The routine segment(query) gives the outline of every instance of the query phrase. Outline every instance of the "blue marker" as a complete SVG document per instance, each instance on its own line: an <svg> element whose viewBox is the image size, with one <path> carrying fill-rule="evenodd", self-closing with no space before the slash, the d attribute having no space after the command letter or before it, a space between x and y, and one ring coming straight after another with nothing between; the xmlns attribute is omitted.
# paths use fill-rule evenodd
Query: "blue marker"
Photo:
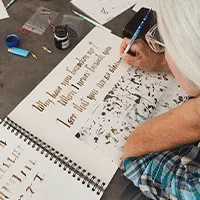
<svg viewBox="0 0 200 200"><path fill-rule="evenodd" d="M138 36L141 30L144 25L144 24L147 19L149 15L152 10L153 9L150 9L143 19L141 23L134 34L131 40L127 46L124 52L124 53L128 53L128 52L131 48L133 44ZM122 58L120 58L120 61L118 62L120 62Z"/></svg>

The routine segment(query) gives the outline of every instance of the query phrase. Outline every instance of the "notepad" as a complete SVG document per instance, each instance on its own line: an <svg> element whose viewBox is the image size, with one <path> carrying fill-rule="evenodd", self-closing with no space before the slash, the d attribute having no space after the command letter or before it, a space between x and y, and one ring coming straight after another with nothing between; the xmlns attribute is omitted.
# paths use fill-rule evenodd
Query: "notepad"
<svg viewBox="0 0 200 200"><path fill-rule="evenodd" d="M127 64L123 61L119 63L119 49L122 39L114 35L96 27L73 49L70 53L0 124L0 154L2 152L0 172L2 188L0 196L4 199L15 196L19 198L23 195L31 195L33 199L41 200L46 199L61 199L59 195L73 200L86 199L91 200L100 199L110 182L121 162L123 147L130 133L139 125L146 120L169 110L183 103L186 99L186 95L179 87L174 78L167 74L146 72L142 69Z"/></svg>
<svg viewBox="0 0 200 200"><path fill-rule="evenodd" d="M0 0L0 19L8 18L9 17L5 7L2 1L3 0Z"/></svg>

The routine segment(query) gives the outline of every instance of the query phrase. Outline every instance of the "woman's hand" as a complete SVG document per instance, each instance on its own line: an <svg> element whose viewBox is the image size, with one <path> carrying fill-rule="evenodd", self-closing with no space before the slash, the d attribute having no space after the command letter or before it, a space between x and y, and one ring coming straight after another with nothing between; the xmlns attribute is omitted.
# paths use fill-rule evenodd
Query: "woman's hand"
<svg viewBox="0 0 200 200"><path fill-rule="evenodd" d="M126 38L123 39L120 49L120 53L124 61L129 64L132 65L143 68L148 71L153 71L151 70L160 71L169 71L169 68L164 56L165 55L156 53L152 50L151 49L146 42L141 39L137 39L133 45L132 46L130 51L134 54L135 54L135 56L128 54L123 54L126 48L130 41L130 39Z"/></svg>

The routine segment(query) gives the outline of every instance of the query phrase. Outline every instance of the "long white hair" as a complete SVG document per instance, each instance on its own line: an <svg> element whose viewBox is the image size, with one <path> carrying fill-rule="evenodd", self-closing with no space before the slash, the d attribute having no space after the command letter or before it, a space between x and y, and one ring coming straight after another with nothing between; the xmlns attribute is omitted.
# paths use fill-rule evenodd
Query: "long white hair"
<svg viewBox="0 0 200 200"><path fill-rule="evenodd" d="M195 86L200 91L200 0L156 0L157 10L158 27L165 44L168 53L175 63L177 67L184 77Z"/></svg>

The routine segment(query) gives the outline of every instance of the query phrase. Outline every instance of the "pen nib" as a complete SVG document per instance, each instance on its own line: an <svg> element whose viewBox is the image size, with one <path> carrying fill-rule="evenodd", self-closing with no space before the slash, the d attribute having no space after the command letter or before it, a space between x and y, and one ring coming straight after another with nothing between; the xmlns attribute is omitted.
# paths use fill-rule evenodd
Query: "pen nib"
<svg viewBox="0 0 200 200"><path fill-rule="evenodd" d="M122 59L121 56L118 62L119 63L120 63Z"/></svg>

